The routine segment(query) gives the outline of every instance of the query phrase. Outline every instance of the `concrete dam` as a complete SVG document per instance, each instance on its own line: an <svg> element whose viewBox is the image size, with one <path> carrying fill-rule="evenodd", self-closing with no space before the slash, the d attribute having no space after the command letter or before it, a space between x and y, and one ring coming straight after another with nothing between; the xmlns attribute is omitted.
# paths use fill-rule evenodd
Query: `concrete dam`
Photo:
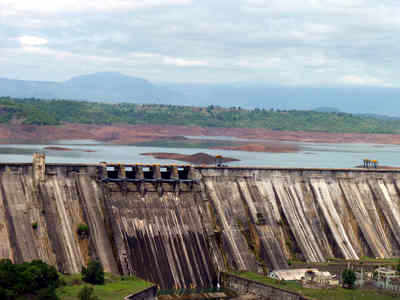
<svg viewBox="0 0 400 300"><path fill-rule="evenodd" d="M162 288L207 287L215 285L219 271L238 270L257 271L288 267L288 260L295 259L311 262L322 262L330 258L358 259L363 256L385 258L400 256L400 170L368 169L300 169L227 167L172 165L113 165L105 163L91 165L69 164L46 164L43 156L35 155L33 163L25 164L0 163L0 258L8 258L18 263L38 259L56 266L60 272L77 273L91 259L100 260L107 272L138 276L156 283ZM88 235L82 236L77 232L81 224L88 225Z"/></svg>

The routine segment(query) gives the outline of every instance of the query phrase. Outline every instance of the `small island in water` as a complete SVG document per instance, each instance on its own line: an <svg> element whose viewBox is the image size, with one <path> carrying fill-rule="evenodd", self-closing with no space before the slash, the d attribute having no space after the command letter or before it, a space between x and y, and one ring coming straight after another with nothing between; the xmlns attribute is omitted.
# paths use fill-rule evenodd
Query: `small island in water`
<svg viewBox="0 0 400 300"><path fill-rule="evenodd" d="M206 153L198 153L190 155L183 154L173 153L155 152L157 153L141 153L141 155L147 156L151 156L157 159L165 159L182 161L194 164L215 164L216 160L215 156L210 155ZM236 161L241 161L238 159L226 157L222 157L222 163L226 163Z"/></svg>

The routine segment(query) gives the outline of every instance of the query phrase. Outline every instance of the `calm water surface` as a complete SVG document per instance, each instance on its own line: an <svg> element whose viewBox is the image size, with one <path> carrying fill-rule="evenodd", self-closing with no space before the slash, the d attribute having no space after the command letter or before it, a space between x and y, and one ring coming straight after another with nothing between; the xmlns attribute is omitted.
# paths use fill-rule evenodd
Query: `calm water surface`
<svg viewBox="0 0 400 300"><path fill-rule="evenodd" d="M41 151L46 153L46 161L52 163L97 163L101 161L132 163L180 163L172 160L158 160L151 157L141 155L141 153L152 152L166 152L188 154L203 152L213 155L220 154L224 156L240 159L239 162L229 163L232 165L297 167L319 167L332 168L353 167L361 164L362 158L377 159L381 165L400 166L400 145L348 144L328 144L306 143L296 143L302 150L296 153L260 153L237 151L198 149L147 147L142 147L122 145L111 145L89 140L61 140L48 144L14 144L0 145L0 162L32 162L32 153ZM55 146L73 149L73 151L65 151L45 150L44 147ZM85 152L79 150L91 150L96 152Z"/></svg>

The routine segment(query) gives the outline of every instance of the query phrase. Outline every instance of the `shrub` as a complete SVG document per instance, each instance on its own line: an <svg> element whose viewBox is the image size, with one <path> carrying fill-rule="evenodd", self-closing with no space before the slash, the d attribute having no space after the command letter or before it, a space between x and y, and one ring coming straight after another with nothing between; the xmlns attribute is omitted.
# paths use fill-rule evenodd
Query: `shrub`
<svg viewBox="0 0 400 300"><path fill-rule="evenodd" d="M58 287L66 286L67 285L67 281L63 278L60 278L59 280Z"/></svg>
<svg viewBox="0 0 400 300"><path fill-rule="evenodd" d="M344 287L353 288L354 286L355 280L356 282L356 277L355 272L349 269L345 269L342 273L343 288Z"/></svg>
<svg viewBox="0 0 400 300"><path fill-rule="evenodd" d="M97 296L93 295L94 289L92 287L84 286L80 291L78 294L78 296L79 300L99 300L99 298Z"/></svg>
<svg viewBox="0 0 400 300"><path fill-rule="evenodd" d="M71 281L71 285L81 285L82 284L82 280L79 278L75 278Z"/></svg>
<svg viewBox="0 0 400 300"><path fill-rule="evenodd" d="M16 295L14 291L0 287L0 299L5 300L12 300L16 299Z"/></svg>
<svg viewBox="0 0 400 300"><path fill-rule="evenodd" d="M79 224L78 228L77 229L77 234L78 234L80 238L85 238L89 236L89 228L87 224Z"/></svg>
<svg viewBox="0 0 400 300"><path fill-rule="evenodd" d="M39 290L37 297L37 300L59 300L59 298L56 294L55 292L55 288L49 287L51 288L47 288Z"/></svg>
<svg viewBox="0 0 400 300"><path fill-rule="evenodd" d="M78 295L78 298L81 300L99 300L99 298L97 296L93 295L94 289L92 287L84 286L80 291Z"/></svg>
<svg viewBox="0 0 400 300"><path fill-rule="evenodd" d="M86 269L84 266L82 269L82 280L88 283L95 284L104 284L104 272L103 267L100 262L96 261L90 261Z"/></svg>
<svg viewBox="0 0 400 300"><path fill-rule="evenodd" d="M32 227L35 231L38 227L38 223L36 222L35 222L33 224L32 222Z"/></svg>
<svg viewBox="0 0 400 300"><path fill-rule="evenodd" d="M375 270L373 273L373 279L376 280L377 280L378 274L377 270L376 272Z"/></svg>
<svg viewBox="0 0 400 300"><path fill-rule="evenodd" d="M0 299L12 300L24 294L32 294L37 295L40 290L49 288L54 289L58 286L59 280L58 274L55 268L39 260L35 260L29 263L28 262L21 264L13 264L9 259L0 260ZM50 295L51 291L47 291L46 294ZM55 298L42 298L45 299L57 299ZM45 291L41 292L45 294Z"/></svg>

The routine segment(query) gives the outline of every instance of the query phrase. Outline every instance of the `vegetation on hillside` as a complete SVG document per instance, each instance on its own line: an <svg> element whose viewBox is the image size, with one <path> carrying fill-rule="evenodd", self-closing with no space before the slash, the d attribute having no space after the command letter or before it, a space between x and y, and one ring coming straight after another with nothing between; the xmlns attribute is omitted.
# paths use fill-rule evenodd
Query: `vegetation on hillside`
<svg viewBox="0 0 400 300"><path fill-rule="evenodd" d="M88 264L87 268L83 267L81 272L82 276L82 280L88 283L100 285L103 285L105 281L103 267L99 261L95 261L91 260Z"/></svg>
<svg viewBox="0 0 400 300"><path fill-rule="evenodd" d="M84 223L80 224L79 224L77 229L77 233L80 238L80 239L84 239L88 237L89 235L89 228L87 224L82 224Z"/></svg>
<svg viewBox="0 0 400 300"><path fill-rule="evenodd" d="M14 264L8 259L0 260L0 299L5 300L14 300L21 297L26 298L25 296L30 295L30 298L40 300L57 300L58 298L55 293L55 289L59 286L59 276L55 268L39 260L34 260L31 262L27 262L20 264Z"/></svg>
<svg viewBox="0 0 400 300"><path fill-rule="evenodd" d="M55 290L57 295L61 300L80 300L82 296L90 294L91 298L93 299L97 298L103 300L120 300L129 295L130 294L136 293L152 286L152 284L150 283L135 277L118 276L107 273L105 273L105 281L104 285L94 285L85 283L82 278L81 274L67 275L62 275L61 280L64 284ZM88 289L92 290L91 293Z"/></svg>
<svg viewBox="0 0 400 300"><path fill-rule="evenodd" d="M165 105L143 105L122 103L118 104L95 103L91 102L59 100L17 99L2 97L0 101L0 123L8 123L12 121L35 125L59 125L66 122L73 123L96 124L114 124L118 123L131 124L152 124L236 128L263 128L275 130L340 132L375 133L400 133L400 120L386 120L365 116L360 116L339 112L324 112L291 110L287 111L258 109L248 110L239 107L225 108L216 106L200 107Z"/></svg>
<svg viewBox="0 0 400 300"><path fill-rule="evenodd" d="M354 271L350 269L344 269L342 273L343 287L353 288L356 281L356 275Z"/></svg>
<svg viewBox="0 0 400 300"><path fill-rule="evenodd" d="M95 294L94 296L94 291L93 287L85 286L79 291L78 296L79 300L101 300Z"/></svg>
<svg viewBox="0 0 400 300"><path fill-rule="evenodd" d="M66 275L59 274L54 267L47 264L39 260L17 264L12 263L10 259L2 259L0 262L0 300L20 300L24 299L39 300L81 300L79 299L92 300L98 299L105 300L119 300L130 294L138 292L153 285L150 283L135 277L117 276L112 274L104 273L100 263L93 261L83 270L82 274Z"/></svg>

